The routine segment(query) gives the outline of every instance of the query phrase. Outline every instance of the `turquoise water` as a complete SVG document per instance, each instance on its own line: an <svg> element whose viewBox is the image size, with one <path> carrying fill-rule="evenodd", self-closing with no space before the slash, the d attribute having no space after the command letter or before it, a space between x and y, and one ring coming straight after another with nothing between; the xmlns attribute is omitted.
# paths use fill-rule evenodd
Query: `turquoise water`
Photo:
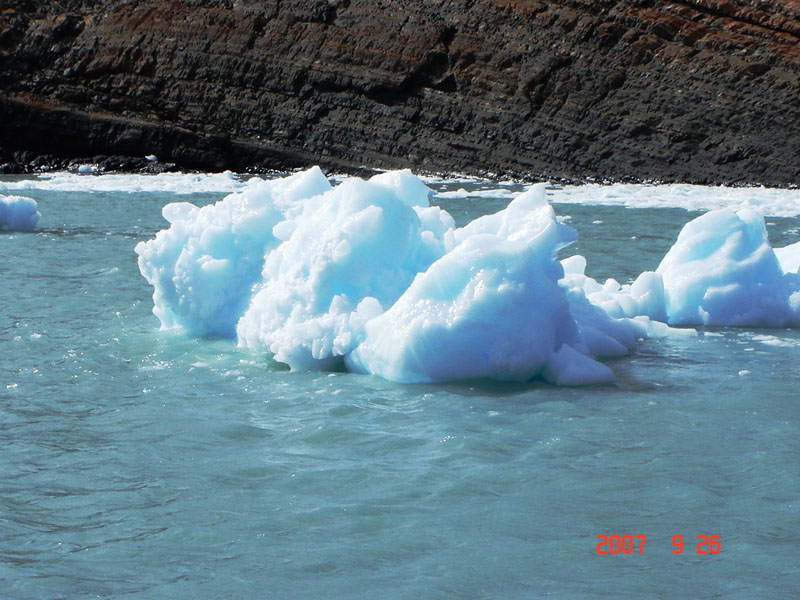
<svg viewBox="0 0 800 600"><path fill-rule="evenodd" d="M618 384L574 389L532 384L397 385L372 377L338 373L290 373L264 356L239 350L229 341L192 339L158 330L149 287L139 273L132 247L165 226L159 210L168 201L211 202L223 194L191 195L27 191L44 215L35 234L0 234L0 598L559 598L688 598L785 599L800 595L800 503L798 371L800 333L786 330L706 330L696 338L645 341L632 356L611 362ZM588 256L590 275L623 280L655 267L692 213L679 209L636 209L556 205L582 237L575 250ZM598 534L647 535L643 554L597 555ZM507 199L442 200L460 223L505 206ZM771 218L769 229L776 246L796 241L800 218ZM698 555L697 535L720 535L720 554ZM685 539L683 554L672 554L674 534Z"/></svg>

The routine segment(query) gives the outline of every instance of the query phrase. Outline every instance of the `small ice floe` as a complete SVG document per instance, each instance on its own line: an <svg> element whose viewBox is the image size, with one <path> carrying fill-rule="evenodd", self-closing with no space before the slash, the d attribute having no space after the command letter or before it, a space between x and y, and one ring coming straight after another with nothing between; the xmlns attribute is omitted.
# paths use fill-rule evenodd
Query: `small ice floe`
<svg viewBox="0 0 800 600"><path fill-rule="evenodd" d="M0 231L32 231L36 226L41 216L36 201L30 198L17 196L0 196Z"/></svg>
<svg viewBox="0 0 800 600"><path fill-rule="evenodd" d="M77 167L77 173L80 175L92 175L97 174L101 172L100 166L93 164L82 164Z"/></svg>

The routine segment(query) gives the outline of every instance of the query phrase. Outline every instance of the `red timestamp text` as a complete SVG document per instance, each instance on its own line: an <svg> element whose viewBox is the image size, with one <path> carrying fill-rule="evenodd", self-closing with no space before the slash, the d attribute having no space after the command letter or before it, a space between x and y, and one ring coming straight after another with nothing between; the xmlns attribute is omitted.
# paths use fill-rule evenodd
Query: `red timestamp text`
<svg viewBox="0 0 800 600"><path fill-rule="evenodd" d="M719 535L698 535L697 538L698 542L696 546L697 554L718 554L721 550L721 543ZM684 547L683 535L674 535L672 539L673 548L672 552L675 554L682 554Z"/></svg>
<svg viewBox="0 0 800 600"><path fill-rule="evenodd" d="M631 554L638 551L639 554L644 554L644 549L647 539L645 535L598 535L597 554ZM696 553L701 555L716 554L721 553L721 540L719 535L697 535ZM684 550L684 539L682 535L673 535L672 540L672 554L681 554Z"/></svg>
<svg viewBox="0 0 800 600"><path fill-rule="evenodd" d="M632 554L636 546L640 555L643 554L646 537L645 535L600 535L596 537L599 541L597 545L597 554Z"/></svg>

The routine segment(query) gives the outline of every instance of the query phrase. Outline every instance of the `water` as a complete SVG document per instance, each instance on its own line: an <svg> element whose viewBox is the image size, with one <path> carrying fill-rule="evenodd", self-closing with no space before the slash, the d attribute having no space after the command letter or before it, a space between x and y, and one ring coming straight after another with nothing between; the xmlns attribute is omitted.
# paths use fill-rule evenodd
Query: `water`
<svg viewBox="0 0 800 600"><path fill-rule="evenodd" d="M4 598L565 598L698 598L785 599L800 594L800 511L798 357L800 333L787 330L705 330L695 339L646 340L632 356L611 362L618 384L576 389L530 384L397 385L372 377L338 373L290 373L263 355L246 352L223 340L194 340L157 330L149 287L138 272L133 246L165 226L159 208L168 201L212 202L224 195L28 190L20 193L37 199L43 216L36 234L0 234L0 596ZM555 209L581 234L576 250L588 256L588 275L624 280L655 266L693 213L680 209L558 204ZM509 198L441 199L460 223L505 206ZM647 535L643 554L597 555L598 534ZM768 218L775 246L797 241L800 218ZM698 555L697 535L720 535L721 554ZM673 554L672 536L683 535L684 553ZM433 186L444 190L465 187L463 182Z"/></svg>

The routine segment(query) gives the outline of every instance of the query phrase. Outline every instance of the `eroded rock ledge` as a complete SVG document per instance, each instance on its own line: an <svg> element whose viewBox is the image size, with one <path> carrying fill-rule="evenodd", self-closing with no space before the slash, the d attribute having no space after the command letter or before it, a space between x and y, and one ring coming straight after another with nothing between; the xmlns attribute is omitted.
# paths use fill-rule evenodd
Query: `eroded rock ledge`
<svg viewBox="0 0 800 600"><path fill-rule="evenodd" d="M733 0L640 1L434 0L403 2L385 0L167 1L106 0L102 2L6 0L0 8L0 164L19 151L60 156L155 154L182 167L208 169L283 168L319 163L336 170L362 166L577 179L585 177L779 185L800 184L800 3Z"/></svg>

